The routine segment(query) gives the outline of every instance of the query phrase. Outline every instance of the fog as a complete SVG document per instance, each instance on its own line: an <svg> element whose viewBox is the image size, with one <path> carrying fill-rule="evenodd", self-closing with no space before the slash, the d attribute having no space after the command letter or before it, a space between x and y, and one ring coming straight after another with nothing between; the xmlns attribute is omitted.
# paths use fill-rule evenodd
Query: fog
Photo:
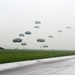
<svg viewBox="0 0 75 75"><path fill-rule="evenodd" d="M0 46L1 46L7 49L14 49L18 47L20 49L38 49L44 45L48 45L49 47L44 49L58 49L71 50L75 50L75 34L74 36L75 32L75 1L73 0L11 0L13 1L9 0L0 0ZM13 41L11 41L15 38L21 38L22 40L22 42L26 42L27 44L26 46L21 46L21 43L13 43ZM32 34L28 36L26 35L23 37L19 37L20 32L21 33L25 34L26 31L30 31ZM37 42L38 37L39 38L44 38L45 40L45 42ZM35 21L39 21L42 23L40 24L35 24ZM50 38L47 36L52 35L53 35L53 38ZM34 26L39 26L39 28L34 28ZM59 32L59 30L62 30L62 32ZM68 27L67 26L72 28L65 28ZM28 38L28 42L27 43L27 38Z"/></svg>

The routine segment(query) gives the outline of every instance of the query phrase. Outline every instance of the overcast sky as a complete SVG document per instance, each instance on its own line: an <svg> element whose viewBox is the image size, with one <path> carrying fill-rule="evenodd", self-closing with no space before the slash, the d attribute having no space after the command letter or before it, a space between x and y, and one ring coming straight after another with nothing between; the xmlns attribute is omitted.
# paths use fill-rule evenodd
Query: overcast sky
<svg viewBox="0 0 75 75"><path fill-rule="evenodd" d="M30 49L35 48L39 48L40 44L41 46L45 45L49 45L49 48L52 49L64 49L75 50L75 34L74 36L75 32L75 0L0 0L0 46L4 47L5 48L13 48L13 49L17 47L18 46L20 48L28 48ZM28 35L29 40L28 38L28 45L26 46L21 46L21 43L14 43L11 41L15 38L18 38L20 33L24 33L24 35L26 31L31 31L32 33L29 37ZM38 21L36 20L41 21L41 24L37 25L41 28L38 29L35 29L34 26L36 26L35 21ZM36 41L37 39L38 38L44 38L45 40L45 42L44 43L40 43ZM21 42L26 42L27 44L27 38L26 34L24 38L20 37L24 40ZM53 35L55 37L52 39L48 38L49 35ZM72 27L72 29L66 29L66 26ZM57 31L62 30L62 33L59 32Z"/></svg>

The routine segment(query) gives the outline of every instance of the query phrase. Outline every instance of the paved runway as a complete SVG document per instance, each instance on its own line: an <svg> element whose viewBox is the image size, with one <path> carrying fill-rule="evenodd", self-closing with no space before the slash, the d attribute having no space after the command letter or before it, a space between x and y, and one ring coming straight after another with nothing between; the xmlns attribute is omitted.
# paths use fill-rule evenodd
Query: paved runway
<svg viewBox="0 0 75 75"><path fill-rule="evenodd" d="M39 62L35 64L22 67L8 70L2 71L1 70L0 75L73 75L72 73L74 73L74 75L75 75L75 73L75 72L72 72L71 69L73 70L75 70L75 58L70 58L72 59L63 60L51 62L40 62L42 63ZM73 68L74 69L72 69L72 68ZM71 71L71 74L70 73Z"/></svg>

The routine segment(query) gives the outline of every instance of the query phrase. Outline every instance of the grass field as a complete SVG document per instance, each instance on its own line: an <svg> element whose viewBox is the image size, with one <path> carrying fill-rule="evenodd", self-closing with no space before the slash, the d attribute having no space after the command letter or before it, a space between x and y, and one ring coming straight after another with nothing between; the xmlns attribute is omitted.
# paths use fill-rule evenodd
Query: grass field
<svg viewBox="0 0 75 75"><path fill-rule="evenodd" d="M44 50L0 50L0 63L5 63L12 62L21 61L32 60L36 59L49 58L62 56L75 55L75 51L67 51L63 50L65 51L61 50L57 50L59 51L53 50L46 50L48 51Z"/></svg>

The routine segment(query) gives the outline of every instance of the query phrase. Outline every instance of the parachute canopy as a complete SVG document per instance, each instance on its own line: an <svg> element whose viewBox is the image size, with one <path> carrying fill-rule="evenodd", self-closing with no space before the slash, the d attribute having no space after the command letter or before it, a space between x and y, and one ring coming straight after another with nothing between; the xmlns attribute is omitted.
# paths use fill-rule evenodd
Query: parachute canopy
<svg viewBox="0 0 75 75"><path fill-rule="evenodd" d="M24 43L24 42L20 44L23 46L27 45L27 43Z"/></svg>
<svg viewBox="0 0 75 75"><path fill-rule="evenodd" d="M50 38L53 38L53 36L51 35L47 36Z"/></svg>
<svg viewBox="0 0 75 75"><path fill-rule="evenodd" d="M31 32L30 31L26 31L25 34L27 35L31 35Z"/></svg>
<svg viewBox="0 0 75 75"><path fill-rule="evenodd" d="M41 24L41 22L39 21L35 21L35 24Z"/></svg>
<svg viewBox="0 0 75 75"><path fill-rule="evenodd" d="M38 41L36 42L45 42L45 39L40 38L36 40Z"/></svg>
<svg viewBox="0 0 75 75"><path fill-rule="evenodd" d="M19 36L24 37L24 34L22 33L20 33Z"/></svg>
<svg viewBox="0 0 75 75"><path fill-rule="evenodd" d="M39 28L39 26L34 26L34 28Z"/></svg>
<svg viewBox="0 0 75 75"><path fill-rule="evenodd" d="M44 45L43 47L47 48L48 46L49 45Z"/></svg>
<svg viewBox="0 0 75 75"><path fill-rule="evenodd" d="M18 38L16 38L12 40L14 41L12 42L22 42L22 39Z"/></svg>
<svg viewBox="0 0 75 75"><path fill-rule="evenodd" d="M66 29L72 29L72 27L68 27L67 25Z"/></svg>
<svg viewBox="0 0 75 75"><path fill-rule="evenodd" d="M62 32L62 30L57 31L60 32Z"/></svg>

